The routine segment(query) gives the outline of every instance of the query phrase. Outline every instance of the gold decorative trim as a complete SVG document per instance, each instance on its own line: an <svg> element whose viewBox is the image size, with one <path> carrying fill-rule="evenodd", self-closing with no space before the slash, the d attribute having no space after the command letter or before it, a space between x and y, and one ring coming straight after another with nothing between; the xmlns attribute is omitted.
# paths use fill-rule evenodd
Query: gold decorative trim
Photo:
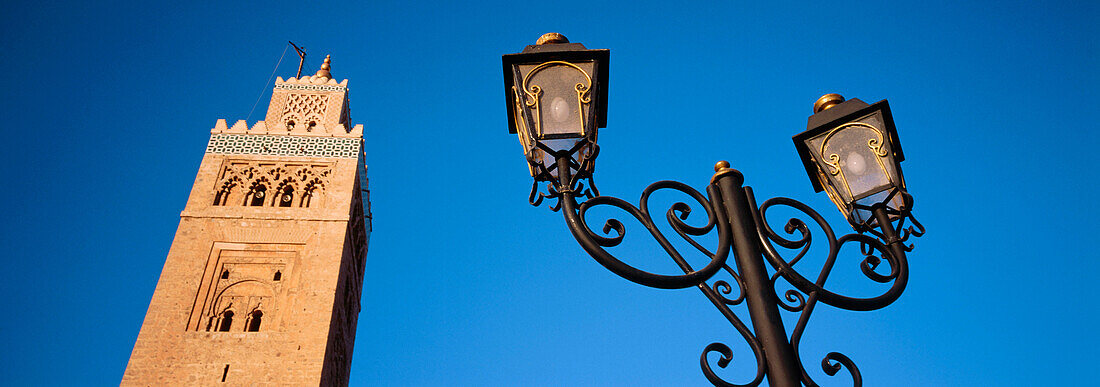
<svg viewBox="0 0 1100 387"><path fill-rule="evenodd" d="M533 152L539 152L532 145L532 140L525 121L522 117L521 95L513 85L512 90L515 97L514 119L517 130L517 134L520 140L525 157L528 161L529 172L533 178L535 175L535 167L532 165L534 157Z"/></svg>
<svg viewBox="0 0 1100 387"><path fill-rule="evenodd" d="M572 63L561 61L550 61L538 65L525 75L521 85L525 95L528 97L524 99L525 106L533 108L535 125L537 136L541 138L543 135L541 128L541 117L539 103L539 98L542 93L542 88L538 85L527 85L534 74L544 69L557 65L564 65L572 68L584 75L588 85L580 83L575 84L579 106L578 112L580 120L582 137L586 134L584 125L585 119L584 115L585 111L584 106L590 103L590 96L588 96L592 83L592 79L590 75L578 66Z"/></svg>
<svg viewBox="0 0 1100 387"><path fill-rule="evenodd" d="M835 153L829 154L826 151L828 143L832 136L842 129L852 127L865 127L872 130L877 136L877 139L873 138L868 140L867 144L872 153L879 157L875 159L883 172L891 183L896 185L894 179L885 166L883 160L888 154L888 150L884 146L884 137L882 131L873 125L862 122L850 122L841 125L833 129L826 135L821 144L820 151L821 155L829 159L822 162L830 167L829 173L834 176L839 175L848 193L849 200L856 201L845 175L839 165L840 159L839 155Z"/></svg>

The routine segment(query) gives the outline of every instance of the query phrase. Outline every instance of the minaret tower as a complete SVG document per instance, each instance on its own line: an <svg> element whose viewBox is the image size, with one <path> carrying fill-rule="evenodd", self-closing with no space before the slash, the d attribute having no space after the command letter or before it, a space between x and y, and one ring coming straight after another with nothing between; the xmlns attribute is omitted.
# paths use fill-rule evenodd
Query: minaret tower
<svg viewBox="0 0 1100 387"><path fill-rule="evenodd" d="M266 118L249 128L243 119L230 127L221 118L216 122L178 228L122 380L122 385L347 385L354 341L371 220L363 146L363 125L351 126L347 81L338 82L332 78L328 56L315 76L276 80Z"/></svg>

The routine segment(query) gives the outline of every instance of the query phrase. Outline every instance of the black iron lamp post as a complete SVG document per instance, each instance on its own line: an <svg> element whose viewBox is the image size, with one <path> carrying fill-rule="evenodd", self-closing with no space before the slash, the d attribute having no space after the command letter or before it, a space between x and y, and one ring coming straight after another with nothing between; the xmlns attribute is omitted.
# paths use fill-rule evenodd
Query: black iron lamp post
<svg viewBox="0 0 1100 387"><path fill-rule="evenodd" d="M868 311L886 307L900 296L909 280L906 253L913 248L904 244L910 236L922 236L924 229L912 216L913 198L907 193L901 171L902 151L886 100L869 105L857 99L846 101L839 95L827 94L816 102L806 130L793 138L816 192L825 190L856 231L839 237L817 212L800 202L779 196L757 204L750 187L743 186L744 176L722 160L703 194L687 185L676 181L659 181L643 190L638 206L614 197L600 196L591 179L599 149L596 142L598 129L606 126L609 50L591 50L551 32L519 53L502 56L510 133L518 134L534 182L529 199L536 207L549 198L553 212L561 210L574 238L597 262L623 278L647 286L666 289L699 288L749 344L757 363L755 378L744 384L732 384L715 375L706 356L713 351L722 354L716 364L725 368L732 359L732 350L721 342L706 346L699 360L705 376L717 386L758 386L766 377L770 386L818 385L808 376L797 351L807 321L818 302L846 310ZM617 246L625 239L625 227L619 219L608 219L598 234L586 222L587 211L600 205L621 208L640 222L685 273L681 275L660 275L640 270L611 255L605 248ZM679 201L666 211L666 219L676 234L710 260L703 268L693 268L655 225L647 202L652 193L667 189L687 194L706 213L707 223L699 228L685 222L693 206ZM888 290L874 297L860 298L833 293L824 286L842 245L856 243L864 257L859 269L871 281L891 284ZM823 233L829 251L814 281L805 277L793 268L810 249L811 227L798 217L789 219L781 236L766 221L768 208L784 206L807 215ZM822 368L829 376L846 367L857 386L863 383L854 363L842 353L829 352L822 361ZM788 337L779 309L800 314L797 323ZM745 302L752 326L751 331L729 307ZM716 230L718 247L711 250L694 239ZM780 276L793 287L780 299L774 287ZM775 246L798 251L793 258L782 257ZM722 270L734 279L707 282ZM735 264L726 263L732 251ZM769 275L764 262L775 272Z"/></svg>

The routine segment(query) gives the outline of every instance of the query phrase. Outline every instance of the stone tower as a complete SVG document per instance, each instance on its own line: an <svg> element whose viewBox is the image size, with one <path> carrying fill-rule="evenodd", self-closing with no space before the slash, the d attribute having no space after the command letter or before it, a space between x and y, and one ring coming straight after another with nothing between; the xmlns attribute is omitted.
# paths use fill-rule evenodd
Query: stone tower
<svg viewBox="0 0 1100 387"><path fill-rule="evenodd" d="M243 119L229 128L220 118L214 126L201 165L122 380L122 385L347 385L355 335L371 219L363 148L363 125L350 126L347 80L338 83L331 75L329 57L314 76L276 80L266 118L249 128Z"/></svg>

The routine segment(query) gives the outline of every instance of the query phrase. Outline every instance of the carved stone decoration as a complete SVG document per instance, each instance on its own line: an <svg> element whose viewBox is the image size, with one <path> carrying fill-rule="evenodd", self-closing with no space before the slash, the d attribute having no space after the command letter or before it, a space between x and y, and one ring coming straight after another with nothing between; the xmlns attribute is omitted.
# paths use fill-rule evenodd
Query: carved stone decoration
<svg viewBox="0 0 1100 387"><path fill-rule="evenodd" d="M227 160L221 175L213 188L212 199L213 206L257 206L280 207L322 207L325 187L332 174L332 165L325 163L307 163L262 162L243 160Z"/></svg>
<svg viewBox="0 0 1100 387"><path fill-rule="evenodd" d="M280 307L289 285L293 280L293 267L297 255L296 251L259 249L252 245L241 249L216 250L210 258L192 313L192 320L188 325L188 330L214 332L265 332L278 331L280 319Z"/></svg>
<svg viewBox="0 0 1100 387"><path fill-rule="evenodd" d="M327 96L316 94L308 94L290 93L287 97L286 102L283 109L281 122L290 130L297 129L299 125L306 127L308 132L310 126L315 126L321 122L325 116L327 105Z"/></svg>

